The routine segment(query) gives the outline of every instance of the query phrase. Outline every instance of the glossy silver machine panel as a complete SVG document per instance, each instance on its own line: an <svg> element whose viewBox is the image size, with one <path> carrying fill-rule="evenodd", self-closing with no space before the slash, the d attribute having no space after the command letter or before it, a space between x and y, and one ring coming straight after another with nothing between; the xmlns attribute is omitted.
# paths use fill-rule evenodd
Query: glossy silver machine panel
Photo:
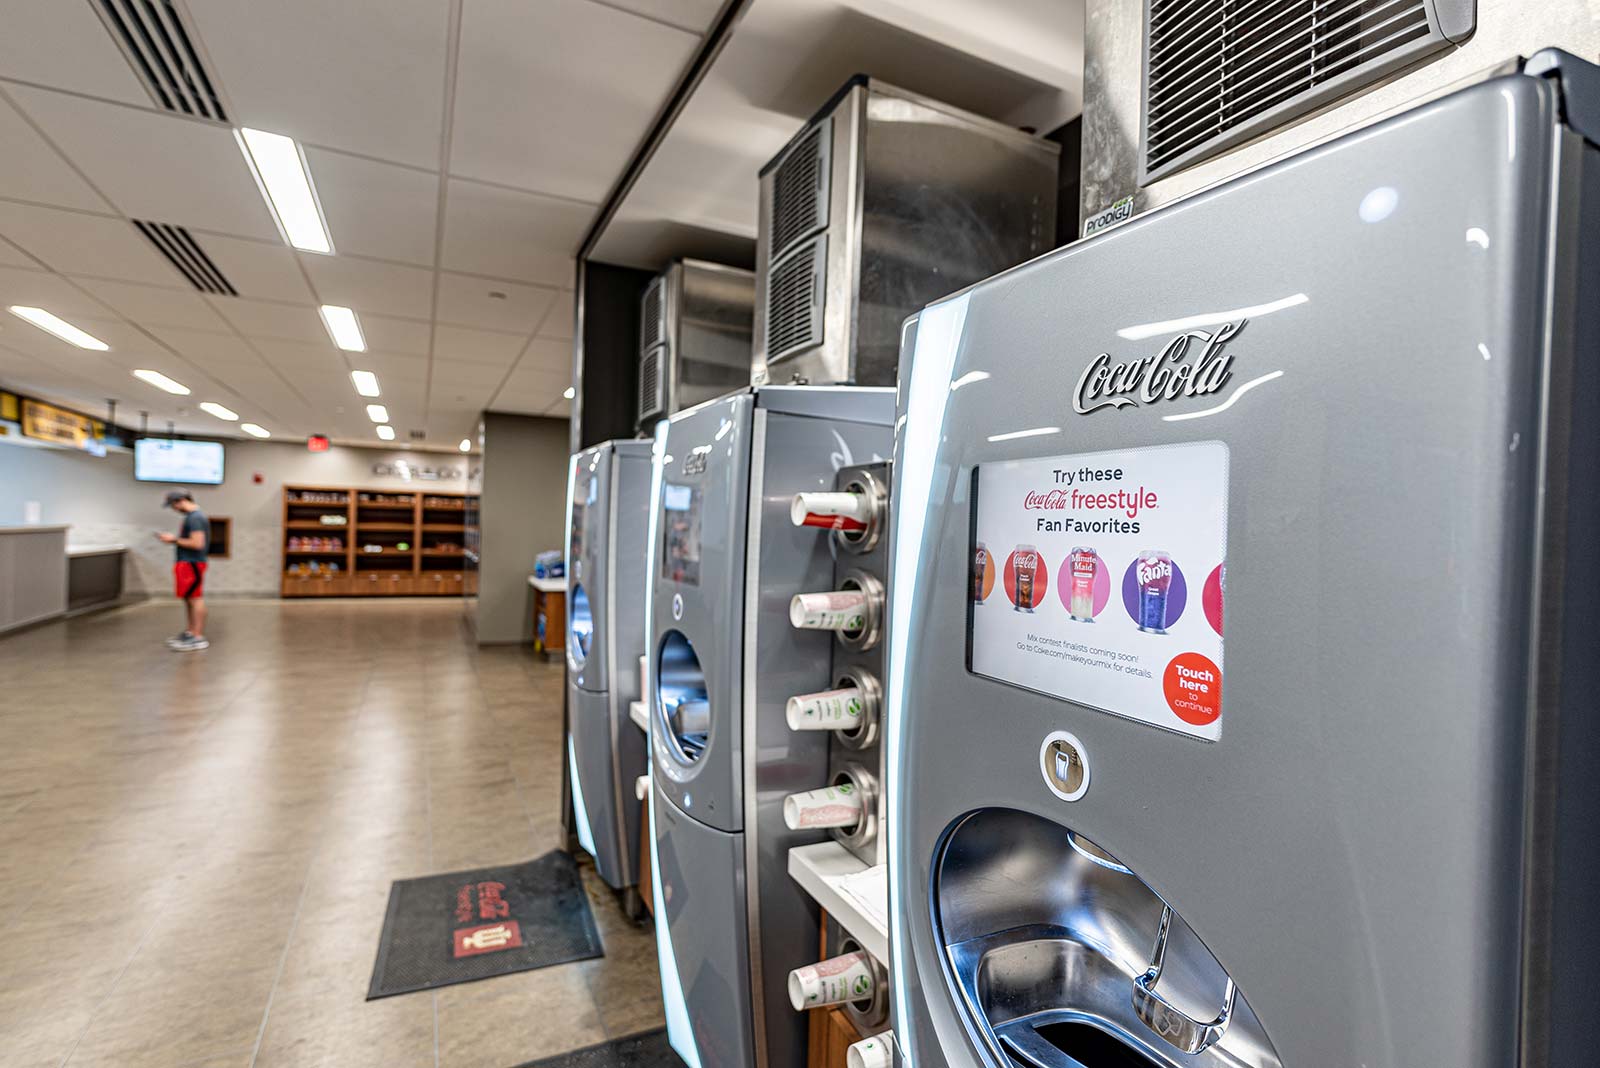
<svg viewBox="0 0 1600 1068"><path fill-rule="evenodd" d="M649 283L641 299L638 425L647 434L661 418L748 385L753 306L753 275L749 270L692 259L679 259Z"/></svg>
<svg viewBox="0 0 1600 1068"><path fill-rule="evenodd" d="M794 494L832 489L839 468L886 457L892 443L894 392L888 389L775 387L744 391L677 414L658 432L655 501L651 541L651 729L654 836L658 872L657 936L669 1037L684 1061L700 1068L801 1068L805 1061L806 1017L790 1008L785 989L789 970L815 960L820 938L818 907L786 873L790 847L823 840L825 830L790 831L783 819L783 801L792 793L826 783L828 739L787 729L787 698L830 683L830 633L794 631L788 616L794 594L831 585L835 552L831 539L789 521Z"/></svg>
<svg viewBox="0 0 1600 1068"><path fill-rule="evenodd" d="M629 703L641 699L637 660L645 653L646 538L651 480L651 444L643 441L608 441L578 454L570 460L567 567L568 758L576 828L581 846L593 855L600 875L612 888L630 892L629 907L638 900L631 893L638 880L641 822L633 783L645 772L647 752L643 736L629 720Z"/></svg>
<svg viewBox="0 0 1600 1068"><path fill-rule="evenodd" d="M887 386L895 383L901 320L926 303L1046 251L1053 245L1059 147L1055 143L873 79L858 77L847 83L760 173L753 384L799 382Z"/></svg>
<svg viewBox="0 0 1600 1068"><path fill-rule="evenodd" d="M1123 224L925 309L907 329L895 463L888 679L894 1028L902 1061L920 1068L1434 1065L1491 1068L1592 1063L1594 924L1600 728L1593 713L1600 573L1594 546L1600 430L1591 405L1600 383L1600 71L1565 55L1539 54L1520 73L1489 80Z"/></svg>

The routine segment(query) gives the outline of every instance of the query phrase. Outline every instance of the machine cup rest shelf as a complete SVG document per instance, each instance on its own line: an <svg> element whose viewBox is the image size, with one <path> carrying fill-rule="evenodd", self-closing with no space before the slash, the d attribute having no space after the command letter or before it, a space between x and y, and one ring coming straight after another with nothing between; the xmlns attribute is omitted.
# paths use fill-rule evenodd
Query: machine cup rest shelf
<svg viewBox="0 0 1600 1068"><path fill-rule="evenodd" d="M629 707L629 718L639 729L647 734L649 728L648 707L644 701L632 701Z"/></svg>
<svg viewBox="0 0 1600 1068"><path fill-rule="evenodd" d="M832 840L791 848L788 858L788 873L834 920L880 962L887 963L889 959L887 881L866 875L872 869L838 842ZM868 908L859 895L864 891L870 895L875 908Z"/></svg>

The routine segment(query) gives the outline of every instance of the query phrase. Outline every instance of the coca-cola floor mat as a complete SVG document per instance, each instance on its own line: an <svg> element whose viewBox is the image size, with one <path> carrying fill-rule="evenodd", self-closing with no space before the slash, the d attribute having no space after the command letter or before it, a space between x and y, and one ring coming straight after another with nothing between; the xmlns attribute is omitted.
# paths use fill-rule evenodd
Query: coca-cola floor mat
<svg viewBox="0 0 1600 1068"><path fill-rule="evenodd" d="M393 883L367 1000L603 956L603 948L575 860L568 853L554 851L528 863L400 880Z"/></svg>
<svg viewBox="0 0 1600 1068"><path fill-rule="evenodd" d="M684 1061L669 1047L666 1030L658 1029L539 1060L527 1062L517 1068L684 1068Z"/></svg>

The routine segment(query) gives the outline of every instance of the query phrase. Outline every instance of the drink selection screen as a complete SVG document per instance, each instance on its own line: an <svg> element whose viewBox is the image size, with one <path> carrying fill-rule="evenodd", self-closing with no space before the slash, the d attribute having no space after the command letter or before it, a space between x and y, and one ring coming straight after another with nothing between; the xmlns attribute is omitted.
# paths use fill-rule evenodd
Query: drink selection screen
<svg viewBox="0 0 1600 1068"><path fill-rule="evenodd" d="M701 493L697 486L665 483L662 490L662 545L661 574L663 578L694 586L699 586L701 562Z"/></svg>
<svg viewBox="0 0 1600 1068"><path fill-rule="evenodd" d="M980 464L974 475L975 531L969 559L970 667L974 673L1206 740L1220 738L1229 455L1224 442L1206 442Z"/></svg>

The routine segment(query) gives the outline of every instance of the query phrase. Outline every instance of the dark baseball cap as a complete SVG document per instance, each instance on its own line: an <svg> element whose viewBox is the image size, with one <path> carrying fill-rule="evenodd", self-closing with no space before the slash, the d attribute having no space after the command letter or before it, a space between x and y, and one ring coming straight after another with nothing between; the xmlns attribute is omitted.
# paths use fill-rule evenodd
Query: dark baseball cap
<svg viewBox="0 0 1600 1068"><path fill-rule="evenodd" d="M166 493L163 502L163 508L171 508L177 502L186 500L191 501L194 499L191 492L187 490L173 490Z"/></svg>

